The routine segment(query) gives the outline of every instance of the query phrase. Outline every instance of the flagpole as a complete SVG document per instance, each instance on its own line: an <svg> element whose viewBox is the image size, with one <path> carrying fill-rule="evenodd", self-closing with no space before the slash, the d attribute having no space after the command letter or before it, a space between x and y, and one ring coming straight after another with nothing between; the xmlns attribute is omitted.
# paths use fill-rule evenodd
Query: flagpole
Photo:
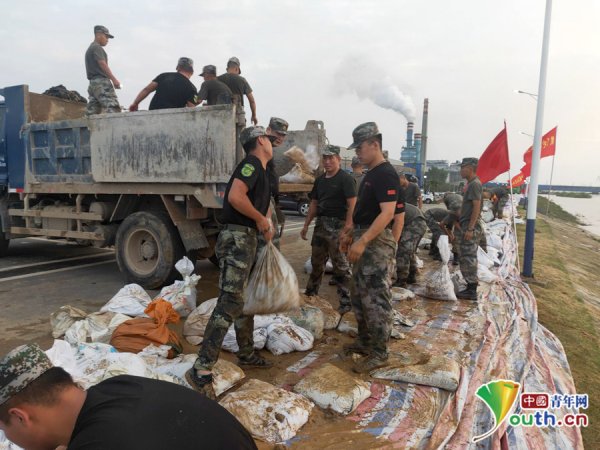
<svg viewBox="0 0 600 450"><path fill-rule="evenodd" d="M546 86L546 79L550 31L552 4L552 0L546 0L546 4L540 70L537 108L536 113L536 117L532 158L531 181L528 201L526 227L523 271L523 275L527 277L533 277L533 267L534 247L535 229L537 206L539 168L540 164L542 132Z"/></svg>
<svg viewBox="0 0 600 450"><path fill-rule="evenodd" d="M547 196L547 203L546 216L548 216L549 212L550 199L550 195L552 187L553 174L555 158L555 153L553 156L552 162L550 179L549 188Z"/></svg>
<svg viewBox="0 0 600 450"><path fill-rule="evenodd" d="M516 259L518 272L520 273L521 269L520 270L520 265L519 248L517 235L516 220L516 208L514 204L513 197L513 186L511 173L509 168L509 173L510 195L512 224L514 232L514 238L516 246Z"/></svg>

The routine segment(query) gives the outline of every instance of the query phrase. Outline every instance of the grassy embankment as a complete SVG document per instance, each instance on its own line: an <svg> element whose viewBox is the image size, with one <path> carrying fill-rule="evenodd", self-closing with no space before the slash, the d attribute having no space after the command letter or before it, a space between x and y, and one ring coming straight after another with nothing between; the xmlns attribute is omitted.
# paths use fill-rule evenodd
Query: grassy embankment
<svg viewBox="0 0 600 450"><path fill-rule="evenodd" d="M587 199L592 198L592 194L583 192L555 192L551 191L550 194L559 197L580 198L585 198ZM549 191L542 191L541 190L540 195L547 195Z"/></svg>
<svg viewBox="0 0 600 450"><path fill-rule="evenodd" d="M539 321L559 338L565 350L575 382L577 393L587 393L589 397L589 409L580 411L589 415L589 426L582 429L585 449L600 449L600 335L599 331L600 317L600 306L596 299L600 282L597 268L600 264L599 240L576 228L577 218L551 202L549 218L539 215L536 225L534 272L535 280L530 286L537 300ZM524 225L519 225L518 230L519 243L524 243ZM542 204L539 209L543 214L546 210L546 204ZM520 245L521 259L523 245Z"/></svg>

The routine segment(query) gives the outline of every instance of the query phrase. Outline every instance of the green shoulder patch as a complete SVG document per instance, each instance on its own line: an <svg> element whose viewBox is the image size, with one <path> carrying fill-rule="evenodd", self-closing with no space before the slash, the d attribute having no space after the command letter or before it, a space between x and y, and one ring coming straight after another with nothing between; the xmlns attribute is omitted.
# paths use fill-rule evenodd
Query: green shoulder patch
<svg viewBox="0 0 600 450"><path fill-rule="evenodd" d="M255 171L255 167L251 164L249 163L247 163L242 167L241 172L242 176L246 177L250 177L254 172Z"/></svg>

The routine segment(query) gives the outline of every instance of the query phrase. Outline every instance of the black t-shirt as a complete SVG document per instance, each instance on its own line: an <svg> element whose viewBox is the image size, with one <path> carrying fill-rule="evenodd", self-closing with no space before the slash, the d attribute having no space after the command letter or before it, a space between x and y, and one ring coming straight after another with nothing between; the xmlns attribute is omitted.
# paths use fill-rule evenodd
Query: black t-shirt
<svg viewBox="0 0 600 450"><path fill-rule="evenodd" d="M185 76L177 72L159 74L154 80L158 85L154 95L150 103L149 110L176 108L186 107L187 102L195 103L196 93L196 89L192 82Z"/></svg>
<svg viewBox="0 0 600 450"><path fill-rule="evenodd" d="M271 194L277 206L279 203L280 192L279 189L279 178L275 168L274 159L271 159L267 164L267 175L268 175Z"/></svg>
<svg viewBox="0 0 600 450"><path fill-rule="evenodd" d="M334 217L341 219L345 219L348 210L347 199L356 197L356 183L352 176L343 170L339 170L333 177L327 178L325 173L316 179L309 197L318 202L317 211L318 216Z"/></svg>
<svg viewBox="0 0 600 450"><path fill-rule="evenodd" d="M399 177L391 164L387 161L368 171L363 180L359 189L357 204L354 212L353 219L354 223L358 225L367 226L371 224L381 212L379 203L390 202L396 202L396 215L405 211L405 200L400 188Z"/></svg>
<svg viewBox="0 0 600 450"><path fill-rule="evenodd" d="M232 104L232 91L226 84L216 79L203 81L198 96L199 102L206 100L208 105L227 104Z"/></svg>
<svg viewBox="0 0 600 450"><path fill-rule="evenodd" d="M267 172L263 167L261 162L256 156L248 155L237 166L227 186L223 204L223 219L225 223L245 226L257 229L255 221L244 215L230 205L228 199L229 193L234 179L239 179L247 185L248 189L247 195L254 206L261 214L266 215L269 207L271 197L269 178Z"/></svg>
<svg viewBox="0 0 600 450"><path fill-rule="evenodd" d="M87 390L87 397L79 414L67 450L195 450L200 448L215 449L256 449L256 445L247 430L226 410L217 403L188 388L167 382L126 375L121 375L106 380Z"/></svg>
<svg viewBox="0 0 600 450"><path fill-rule="evenodd" d="M406 203L411 204L418 207L418 198L421 197L421 191L416 183L409 182L408 187L402 189L404 193Z"/></svg>
<svg viewBox="0 0 600 450"><path fill-rule="evenodd" d="M241 104L243 107L244 103L243 96L253 92L249 84L245 78L237 74L231 73L226 73L219 76L218 80L226 84L230 89L234 95L238 95L240 98Z"/></svg>

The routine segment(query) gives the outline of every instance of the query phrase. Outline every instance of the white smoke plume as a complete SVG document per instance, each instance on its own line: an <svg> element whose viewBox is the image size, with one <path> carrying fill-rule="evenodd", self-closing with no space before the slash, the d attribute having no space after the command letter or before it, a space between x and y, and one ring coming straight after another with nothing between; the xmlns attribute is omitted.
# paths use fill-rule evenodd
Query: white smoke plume
<svg viewBox="0 0 600 450"><path fill-rule="evenodd" d="M361 99L368 99L380 107L392 110L404 116L408 122L414 122L416 115L416 109L412 98L403 92L382 67L376 64L368 56L349 56L342 61L335 74L336 90L340 93L354 93Z"/></svg>

